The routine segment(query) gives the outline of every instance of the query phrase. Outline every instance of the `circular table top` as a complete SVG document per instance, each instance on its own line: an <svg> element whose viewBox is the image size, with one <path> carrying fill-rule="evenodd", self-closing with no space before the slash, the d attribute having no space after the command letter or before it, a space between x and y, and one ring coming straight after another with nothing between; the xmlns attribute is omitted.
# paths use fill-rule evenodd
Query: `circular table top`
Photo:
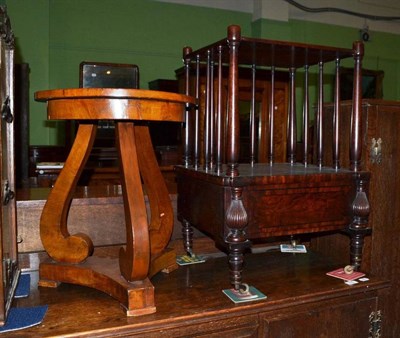
<svg viewBox="0 0 400 338"><path fill-rule="evenodd" d="M57 120L61 119L84 120L144 120L167 121L184 121L184 116L186 104L194 105L196 101L193 97L181 94L160 91L137 89L101 88L73 88L69 89L60 89L39 91L35 93L35 100L48 103L48 118Z"/></svg>

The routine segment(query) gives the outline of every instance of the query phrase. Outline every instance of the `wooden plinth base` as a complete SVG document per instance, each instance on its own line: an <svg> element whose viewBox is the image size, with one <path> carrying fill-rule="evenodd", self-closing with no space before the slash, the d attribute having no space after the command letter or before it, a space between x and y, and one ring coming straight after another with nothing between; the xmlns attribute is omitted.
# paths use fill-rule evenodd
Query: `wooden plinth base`
<svg viewBox="0 0 400 338"><path fill-rule="evenodd" d="M149 272L147 277L151 278L156 274L161 271L165 273L169 273L177 269L178 267L177 263L176 262L176 253L174 249L168 248L167 248L160 254L154 257L152 257Z"/></svg>
<svg viewBox="0 0 400 338"><path fill-rule="evenodd" d="M72 264L55 262L51 260L47 261L39 265L39 286L50 287L57 287L59 283L70 283L90 287L105 292L120 302L122 306L126 309L127 316L138 316L156 312L154 300L154 287L148 278L141 281L128 282L120 275L118 258L99 256L93 256L88 258L85 262L78 265Z"/></svg>

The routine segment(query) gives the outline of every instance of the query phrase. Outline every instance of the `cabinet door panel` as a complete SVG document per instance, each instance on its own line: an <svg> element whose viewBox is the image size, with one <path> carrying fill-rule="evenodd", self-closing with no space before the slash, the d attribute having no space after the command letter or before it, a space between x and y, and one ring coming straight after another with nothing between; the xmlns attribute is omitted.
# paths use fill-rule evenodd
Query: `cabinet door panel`
<svg viewBox="0 0 400 338"><path fill-rule="evenodd" d="M3 24L0 27L0 100L2 112L2 117L0 123L0 141L1 145L0 160L1 203L0 212L0 256L1 260L0 273L0 326L4 325L8 311L11 305L20 272L19 273L17 258L16 227L15 178L14 149L14 79L13 75L14 65L14 44L13 35L10 27L4 23L10 23L4 6L0 6L0 20Z"/></svg>
<svg viewBox="0 0 400 338"><path fill-rule="evenodd" d="M243 315L244 316L220 320L215 320L211 319L205 322L194 324L187 323L183 326L177 326L168 328L167 326L160 330L155 330L136 333L138 334L129 335L129 337L144 337L149 338L172 337L195 337L212 338L210 337L220 338L224 337L231 338L233 337L238 338L254 338L259 337L258 332L258 315L253 315L249 316Z"/></svg>
<svg viewBox="0 0 400 338"><path fill-rule="evenodd" d="M270 338L274 338L278 337L283 338L310 337L316 338L321 337L325 337L346 338L350 337L355 338L364 338L369 336L369 314L376 309L377 298L370 298L346 303L338 303L330 305L325 304L320 306L302 311L292 311L286 310L270 316L264 316L262 323L264 337Z"/></svg>

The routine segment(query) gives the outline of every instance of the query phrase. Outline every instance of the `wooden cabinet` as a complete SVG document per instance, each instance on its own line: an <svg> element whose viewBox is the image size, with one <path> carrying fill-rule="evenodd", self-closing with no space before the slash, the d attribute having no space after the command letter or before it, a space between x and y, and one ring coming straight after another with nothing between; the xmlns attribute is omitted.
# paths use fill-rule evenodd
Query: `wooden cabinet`
<svg viewBox="0 0 400 338"><path fill-rule="evenodd" d="M368 281L351 286L344 284L341 280L327 276L326 272L336 268L342 264L313 253L293 255L268 250L267 252L248 255L245 278L268 297L263 300L234 304L220 291L230 286L227 280L226 257L207 257L206 263L183 266L169 274L159 273L152 278L155 289L156 314L127 319L117 302L106 294L93 289L64 284L60 286L60 290L50 288L32 289L30 299L17 299L17 306L40 304L48 304L49 310L42 324L24 331L25 337L144 337L148 338L171 337L216 337L316 338L328 337L337 338L378 338L379 329L383 330L380 321L380 302L388 287L388 283L372 276ZM19 337L20 333L11 333L8 337ZM115 246L114 253L117 258L119 248ZM30 257L29 262L38 261ZM112 249L108 248L98 249L103 251ZM395 337L388 335L381 335L381 337ZM59 320L62 312L64 320Z"/></svg>
<svg viewBox="0 0 400 338"><path fill-rule="evenodd" d="M363 168L371 172L371 178L369 190L369 197L371 208L369 223L372 228L372 235L367 237L363 255L364 261L361 270L391 281L392 286L390 295L383 303L383 309L385 313L383 337L400 337L400 327L398 319L400 318L400 258L398 242L400 235L400 202L399 198L400 184L398 172L400 168L400 102L377 100L364 100L362 105L363 117ZM349 256L349 251L342 235L331 235L319 238L313 242L313 246L319 251L334 256L340 255ZM343 103L341 119L341 136L349 129L350 121L351 106ZM341 150L341 157L346 159L348 148L348 140L342 137ZM328 105L325 112L326 124L331 123L333 107ZM325 155L327 159L331 156L331 149L325 148Z"/></svg>
<svg viewBox="0 0 400 338"><path fill-rule="evenodd" d="M372 324L369 319L370 315L374 316L377 311L378 298L374 297L353 297L345 297L340 303L333 301L326 301L318 303L317 307L307 306L297 309L287 309L274 313L262 315L261 322L261 329L264 334L263 336L268 338L283 337L348 337L355 338L378 337L377 332L373 332Z"/></svg>
<svg viewBox="0 0 400 338"><path fill-rule="evenodd" d="M1 6L0 9L0 59L0 91L1 113L0 144L1 142L0 165L1 199L0 223L1 227L0 236L0 255L1 259L0 272L0 325L4 325L14 294L20 272L18 267L17 252L17 245L15 189L14 138L14 92L13 87L14 51L14 38L6 11L5 7Z"/></svg>

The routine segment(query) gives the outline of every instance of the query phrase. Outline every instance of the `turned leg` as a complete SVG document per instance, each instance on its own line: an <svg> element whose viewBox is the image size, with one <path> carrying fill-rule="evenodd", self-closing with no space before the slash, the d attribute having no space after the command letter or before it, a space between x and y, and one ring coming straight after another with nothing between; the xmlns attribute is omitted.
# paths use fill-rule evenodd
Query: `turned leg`
<svg viewBox="0 0 400 338"><path fill-rule="evenodd" d="M193 229L191 225L187 220L184 219L180 222L182 222L182 229L183 243L184 249L187 254L192 257L194 256L193 249Z"/></svg>
<svg viewBox="0 0 400 338"><path fill-rule="evenodd" d="M226 239L229 244L229 259L228 261L230 273L230 281L233 286L235 290L239 290L242 284L242 273L244 261L244 252L250 245L250 241L245 239L242 234L233 234ZM237 242L235 242L235 238L240 240Z"/></svg>
<svg viewBox="0 0 400 338"><path fill-rule="evenodd" d="M353 220L349 227L348 232L350 235L350 256L351 264L357 272L361 266L363 245L365 236L370 234L371 230L368 226L368 220L370 211L370 207L367 195L365 191L368 183L368 179L362 179L358 177L357 180L357 189L355 198L352 205Z"/></svg>
<svg viewBox="0 0 400 338"><path fill-rule="evenodd" d="M247 225L248 221L247 213L243 205L242 198L242 188L234 187L232 189L232 195L231 202L226 214L226 225L228 229L228 233L225 237L225 241L229 249L229 258L230 280L236 291L239 290L242 283L242 272L244 260L244 252L251 244L247 238L244 230Z"/></svg>
<svg viewBox="0 0 400 338"><path fill-rule="evenodd" d="M371 231L370 230L372 229L364 229L361 234L360 231L361 230L355 231L350 230L350 263L354 268L355 272L359 270L361 266L362 256L362 252L364 243L364 239L365 235L369 235Z"/></svg>

